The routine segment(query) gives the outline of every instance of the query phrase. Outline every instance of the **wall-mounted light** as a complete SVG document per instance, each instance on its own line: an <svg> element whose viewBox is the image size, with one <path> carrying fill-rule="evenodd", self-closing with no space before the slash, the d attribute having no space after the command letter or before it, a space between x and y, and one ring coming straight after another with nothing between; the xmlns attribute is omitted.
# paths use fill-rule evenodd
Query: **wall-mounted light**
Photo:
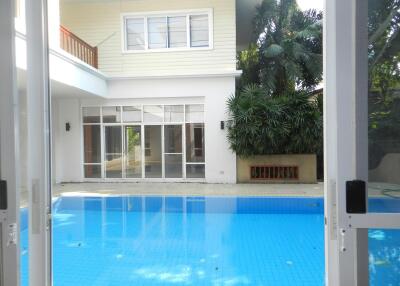
<svg viewBox="0 0 400 286"><path fill-rule="evenodd" d="M71 125L68 121L65 125L65 129L68 133L69 132L71 128Z"/></svg>
<svg viewBox="0 0 400 286"><path fill-rule="evenodd" d="M220 123L220 129L223 130L225 129L225 123L226 122L222 121Z"/></svg>

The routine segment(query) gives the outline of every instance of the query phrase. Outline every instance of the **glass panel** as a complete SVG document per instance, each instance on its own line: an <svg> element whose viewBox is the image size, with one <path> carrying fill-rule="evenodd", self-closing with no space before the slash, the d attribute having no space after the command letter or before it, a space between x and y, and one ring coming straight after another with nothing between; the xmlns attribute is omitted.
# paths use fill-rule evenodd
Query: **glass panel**
<svg viewBox="0 0 400 286"><path fill-rule="evenodd" d="M164 152L167 153L182 153L182 126L180 125L167 125L165 126L164 127Z"/></svg>
<svg viewBox="0 0 400 286"><path fill-rule="evenodd" d="M177 17L168 17L168 37L169 47L171 48L186 47L187 45L186 16L181 16Z"/></svg>
<svg viewBox="0 0 400 286"><path fill-rule="evenodd" d="M192 123L186 123L186 162L205 162L205 156L204 135L204 123L198 123L194 124Z"/></svg>
<svg viewBox="0 0 400 286"><path fill-rule="evenodd" d="M162 122L163 120L163 110L162 106L158 105L154 106L144 106L144 122Z"/></svg>
<svg viewBox="0 0 400 286"><path fill-rule="evenodd" d="M141 136L141 126L126 126L125 129L125 137L126 143L125 141L126 163L126 178L142 178L142 159Z"/></svg>
<svg viewBox="0 0 400 286"><path fill-rule="evenodd" d="M113 106L111 107L103 107L103 111L102 109L103 115L103 123L120 123L121 121L121 111L120 107L117 107Z"/></svg>
<svg viewBox="0 0 400 286"><path fill-rule="evenodd" d="M167 46L167 34L166 17L151 17L153 18L148 18L148 35L149 49L153 49L166 48Z"/></svg>
<svg viewBox="0 0 400 286"><path fill-rule="evenodd" d="M200 104L195 104L197 105L186 105L186 122L200 123L204 122L204 105Z"/></svg>
<svg viewBox="0 0 400 286"><path fill-rule="evenodd" d="M180 154L166 154L165 157L165 177L168 178L182 178L182 155Z"/></svg>
<svg viewBox="0 0 400 286"><path fill-rule="evenodd" d="M400 230L388 230L370 229L368 233L369 235L368 243L369 253L369 266L370 286L395 285L400 285Z"/></svg>
<svg viewBox="0 0 400 286"><path fill-rule="evenodd" d="M105 172L106 178L122 178L122 141L121 126L106 126L105 129Z"/></svg>
<svg viewBox="0 0 400 286"><path fill-rule="evenodd" d="M203 164L187 164L186 167L186 177L189 178L205 178L205 165Z"/></svg>
<svg viewBox="0 0 400 286"><path fill-rule="evenodd" d="M100 125L85 125L83 126L84 132L84 163L101 163L101 129Z"/></svg>
<svg viewBox="0 0 400 286"><path fill-rule="evenodd" d="M101 178L101 165L84 165L84 174L85 178Z"/></svg>
<svg viewBox="0 0 400 286"><path fill-rule="evenodd" d="M145 126L145 178L162 178L162 164L161 131L161 126Z"/></svg>
<svg viewBox="0 0 400 286"><path fill-rule="evenodd" d="M141 111L141 107L139 106L131 106L127 107L123 107L123 122L130 123L137 122L141 122L142 116Z"/></svg>
<svg viewBox="0 0 400 286"><path fill-rule="evenodd" d="M369 37L368 55L369 63L369 90L368 94L369 128L369 212L400 212L400 98L399 94L400 82L400 47L399 43L400 27L398 19L399 15L398 1L369 0L369 17L368 21Z"/></svg>
<svg viewBox="0 0 400 286"><path fill-rule="evenodd" d="M168 105L164 106L164 118L165 122L183 122L184 120L184 106L182 105Z"/></svg>
<svg viewBox="0 0 400 286"><path fill-rule="evenodd" d="M82 109L83 115L83 123L100 123L100 107L85 107Z"/></svg>
<svg viewBox="0 0 400 286"><path fill-rule="evenodd" d="M191 47L208 47L209 45L209 32L208 15L192 15L190 17L191 39Z"/></svg>
<svg viewBox="0 0 400 286"><path fill-rule="evenodd" d="M135 19L127 19L126 22L127 45L127 50L142 50L145 48L144 27L144 18L137 18Z"/></svg>

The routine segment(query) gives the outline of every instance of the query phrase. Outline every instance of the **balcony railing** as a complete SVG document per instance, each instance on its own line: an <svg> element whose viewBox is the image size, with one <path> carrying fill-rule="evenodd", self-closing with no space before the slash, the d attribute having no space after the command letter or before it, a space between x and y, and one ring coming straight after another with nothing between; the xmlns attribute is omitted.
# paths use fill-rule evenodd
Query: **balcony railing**
<svg viewBox="0 0 400 286"><path fill-rule="evenodd" d="M98 51L97 47L93 47L81 39L66 28L60 25L60 46L62 49L86 63L97 69L98 67Z"/></svg>

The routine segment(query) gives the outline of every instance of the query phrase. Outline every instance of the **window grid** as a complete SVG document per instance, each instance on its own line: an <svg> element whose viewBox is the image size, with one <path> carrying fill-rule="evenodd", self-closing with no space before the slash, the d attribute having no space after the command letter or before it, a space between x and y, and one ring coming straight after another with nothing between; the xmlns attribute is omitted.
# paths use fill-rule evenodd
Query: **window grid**
<svg viewBox="0 0 400 286"><path fill-rule="evenodd" d="M212 47L212 37L213 33L212 28L212 11L203 11L205 12L185 13L173 13L169 14L139 15L137 16L133 15L129 15L123 16L123 42L124 52L132 52L155 51L182 50L208 49ZM165 47L152 48L150 47L149 26L149 20L154 18L165 18L166 31L165 32L166 39L165 40ZM185 29L186 35L186 46L170 47L170 31L169 19L176 18L180 17L186 17L186 25ZM127 26L128 21L134 21L137 20L142 20L144 26L142 30L144 31L144 47L141 49L130 49L128 41L128 35ZM203 17L207 19L206 25L208 32L204 31L207 35L206 44L198 45L199 46L193 45L192 36L193 33L191 25L191 17Z"/></svg>
<svg viewBox="0 0 400 286"><path fill-rule="evenodd" d="M83 106L81 110L82 118L82 136L84 126L89 125L100 125L101 163L85 163L84 158L82 158L82 164L83 168L82 173L85 180L91 180L106 179L105 165L106 161L105 158L104 127L107 126L122 126L121 127L134 125L142 127L141 128L142 163L142 179L152 179L145 177L145 144L144 146L145 136L144 127L152 125L160 125L162 133L161 143L164 145L165 136L164 131L165 126L170 125L178 125L182 126L182 154L182 166L183 166L182 179L196 179L198 178L187 178L186 171L187 173L187 166L196 165L203 165L205 168L205 162L187 162L186 153L187 153L186 142L186 124L191 123L195 123L204 124L204 114L202 120L188 120L187 112L191 109L186 107L194 106L198 107L202 106L203 114L204 112L204 104L200 103L195 103L191 104L157 104L135 105L94 106ZM144 106L162 106L162 120L158 122L144 122ZM182 106L183 108L183 121L175 122L169 122L165 120L165 106L171 107ZM125 122L123 110L127 107L140 107L141 117L141 122ZM108 123L103 121L103 107L111 107L119 109L119 114L120 122L114 123ZM100 108L100 119L98 123L84 123L84 112L85 108ZM101 166L101 178L85 178L85 167L86 165ZM162 179L166 179L165 175L164 156L168 154L164 152L164 146L162 146ZM125 171L127 170L122 170L123 174L122 179L127 179ZM83 135L82 137L82 153L84 153ZM202 179L205 177L199 177L198 179ZM122 137L124 132L121 132ZM204 140L204 133L203 136L203 141Z"/></svg>

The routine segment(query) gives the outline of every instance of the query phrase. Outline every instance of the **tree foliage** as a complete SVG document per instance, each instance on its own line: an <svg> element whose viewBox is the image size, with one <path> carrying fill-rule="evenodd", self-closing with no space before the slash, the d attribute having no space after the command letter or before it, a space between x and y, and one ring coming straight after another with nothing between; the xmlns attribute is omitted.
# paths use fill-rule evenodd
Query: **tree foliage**
<svg viewBox="0 0 400 286"><path fill-rule="evenodd" d="M300 89L312 89L322 80L322 13L314 10L300 11L295 0L265 0L258 6L254 21L254 42L248 49L241 52L238 57L238 67L243 70L243 76L239 84L239 89L251 83L261 84L269 95L280 95Z"/></svg>
<svg viewBox="0 0 400 286"><path fill-rule="evenodd" d="M230 98L228 102L228 106L232 115L232 124L228 130L228 138L231 144L231 148L239 155L244 157L256 155L276 154L315 153L320 154L322 151L322 111L317 99L311 99L307 93L303 92L288 93L277 97L271 97L263 88L256 85L249 85L240 92Z"/></svg>

